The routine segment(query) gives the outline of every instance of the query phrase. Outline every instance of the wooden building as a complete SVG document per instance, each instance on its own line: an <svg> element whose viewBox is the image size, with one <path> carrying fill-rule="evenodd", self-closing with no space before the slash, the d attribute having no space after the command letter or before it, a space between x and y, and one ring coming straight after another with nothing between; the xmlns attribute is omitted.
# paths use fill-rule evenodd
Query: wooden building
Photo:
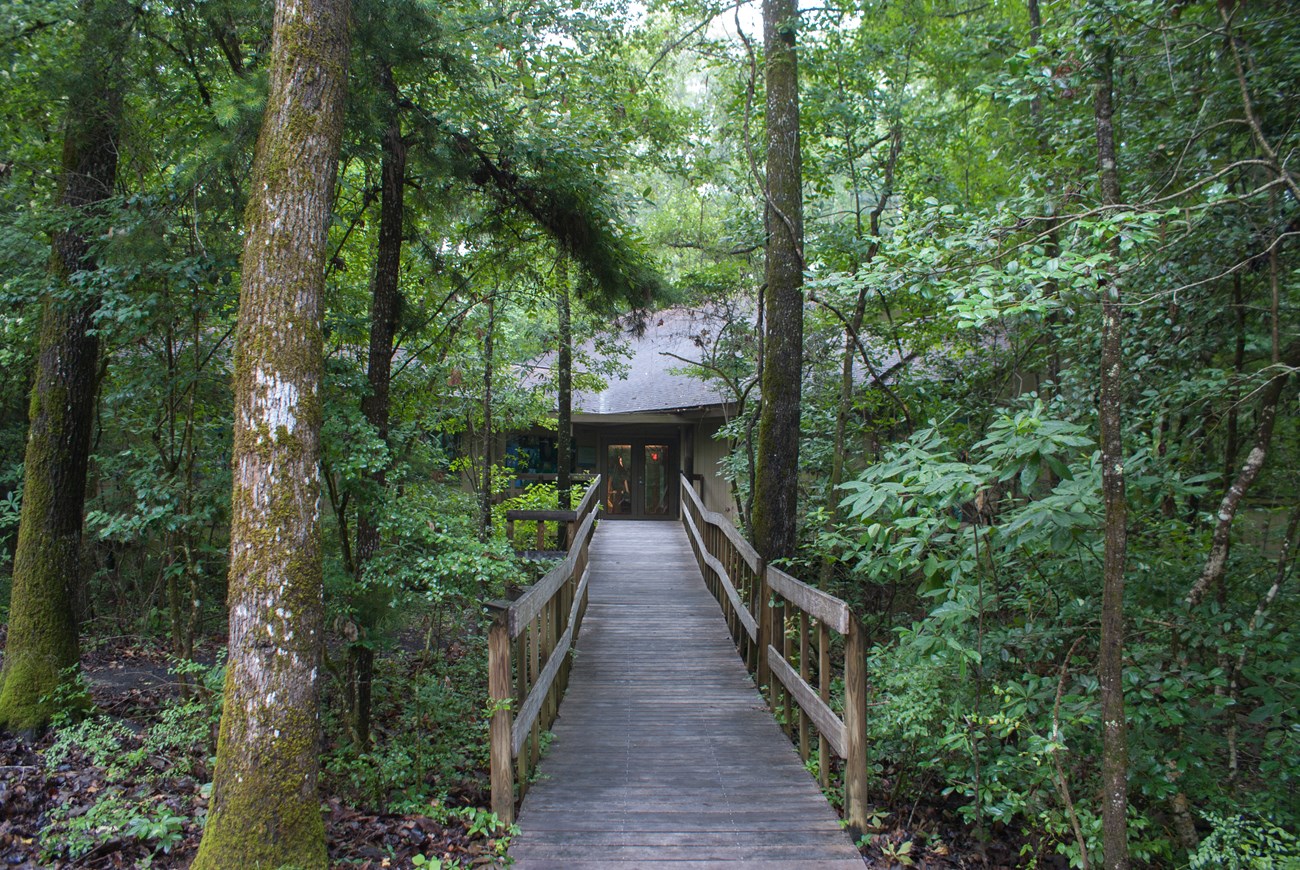
<svg viewBox="0 0 1300 870"><path fill-rule="evenodd" d="M704 353L698 341L719 325L701 312L675 309L650 315L642 335L626 337L630 353L623 378L612 378L602 392L574 392L572 420L573 473L603 475L602 516L608 519L678 519L680 509L677 483L679 472L692 476L707 508L734 516L735 505L719 465L727 451L727 444L714 436L736 410L730 396L724 395L718 384L688 375L684 370ZM556 468L556 432L538 429L505 437L502 455L520 471L520 481L553 479Z"/></svg>

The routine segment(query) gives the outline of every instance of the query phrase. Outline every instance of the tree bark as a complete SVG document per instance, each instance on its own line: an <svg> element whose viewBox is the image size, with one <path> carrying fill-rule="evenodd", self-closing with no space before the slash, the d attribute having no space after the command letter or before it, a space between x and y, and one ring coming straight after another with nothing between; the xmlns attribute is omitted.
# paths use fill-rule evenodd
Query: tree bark
<svg viewBox="0 0 1300 870"><path fill-rule="evenodd" d="M1127 870L1130 862L1127 841L1127 778L1128 760L1123 689L1123 598L1127 535L1122 423L1123 323L1118 269L1114 267L1099 287L1102 304L1102 336L1099 423L1100 428L1104 522L1103 589L1099 661L1098 665L1103 727L1102 787L1103 863L1108 870ZM1098 78L1095 91L1095 123L1102 205L1117 205L1121 198L1113 122L1113 48L1106 44L1097 60Z"/></svg>
<svg viewBox="0 0 1300 870"><path fill-rule="evenodd" d="M480 502L480 535L485 541L491 533L492 511L492 449L493 445L492 398L492 379L494 363L494 349L493 345L496 319L495 302L495 295L488 297L488 322L484 337L483 401L482 406L483 421L482 468Z"/></svg>
<svg viewBox="0 0 1300 870"><path fill-rule="evenodd" d="M275 11L268 100L255 157L246 225L234 386L235 408L230 580L230 649L211 808L194 870L223 870L234 867L327 867L327 855L317 793L319 754L319 681L323 628L319 460L323 363L322 298L328 231L342 129L348 55L349 0L278 0Z"/></svg>
<svg viewBox="0 0 1300 870"><path fill-rule="evenodd" d="M794 555L797 542L798 472L803 326L803 248L801 162L796 35L798 16L795 0L763 0L763 15L766 61L766 209L767 246L765 272L766 328L763 353L762 390L752 516L752 535L756 549L766 561Z"/></svg>
<svg viewBox="0 0 1300 870"><path fill-rule="evenodd" d="M100 300L96 292L74 288L75 276L97 268L84 225L70 225L57 232L52 241L50 273L67 293L52 293L43 298L37 367L30 402L21 515L14 563L6 656L0 682L0 727L31 734L45 728L56 711L85 703L85 698L55 691L66 681L67 672L80 666L75 603L81 580L80 552L91 433L98 379L99 343L93 329ZM124 86L124 58L134 26L130 4L113 1L82 4L83 40L67 113L58 204L61 209L84 216L113 194L117 167Z"/></svg>
<svg viewBox="0 0 1300 870"><path fill-rule="evenodd" d="M373 276L367 375L369 392L360 405L364 416L378 438L387 444L391 403L390 389L394 343L402 301L399 284L403 238L404 183L407 149L402 137L396 91L390 68L384 67L381 77L393 100L389 125L383 136L379 238ZM376 498L362 502L358 515L355 559L360 593L357 620L358 638L348 645L348 661L350 730L356 746L363 750L370 746L370 725L374 661L373 634L376 627L375 612L382 604L365 577L366 565L380 548L380 533L375 514L386 485L386 470L382 467L369 474Z"/></svg>
<svg viewBox="0 0 1300 870"><path fill-rule="evenodd" d="M557 433L557 488L559 509L567 511L570 507L572 435L572 341L571 302L567 263L567 254L561 253L557 275L559 283L557 300L558 350L557 390L558 394ZM565 531L562 523L556 533L560 536L560 548L564 549Z"/></svg>

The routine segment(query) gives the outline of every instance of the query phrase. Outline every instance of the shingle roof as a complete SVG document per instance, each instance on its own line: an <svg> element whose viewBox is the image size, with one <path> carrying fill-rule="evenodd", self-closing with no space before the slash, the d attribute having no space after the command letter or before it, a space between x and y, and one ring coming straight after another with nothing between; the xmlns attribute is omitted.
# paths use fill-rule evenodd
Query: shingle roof
<svg viewBox="0 0 1300 870"><path fill-rule="evenodd" d="M631 357L623 359L627 372L621 377L609 377L606 389L599 392L574 391L573 413L600 415L665 412L719 407L730 402L731 398L717 381L692 377L682 371L693 362L701 361L706 352L699 339L706 345L714 339L727 320L723 314L709 310L675 308L653 313L646 318L642 335L625 334L623 338ZM877 352L874 364L875 373L886 383L895 383L904 367L927 367L915 354L900 355L893 345L864 336L863 340ZM549 353L532 365L531 379L537 384L545 378L542 372L551 368L555 361L555 353ZM854 361L854 380L861 383L871 380L872 375L859 357ZM584 356L600 356L591 343L583 347Z"/></svg>
<svg viewBox="0 0 1300 870"><path fill-rule="evenodd" d="M575 391L573 403L575 412L601 415L680 410L723 405L728 398L717 385L680 372L692 361L701 360L703 352L694 339L708 328L707 316L695 311L671 309L650 315L643 335L627 337L631 357L627 361L626 377L611 378L606 389L598 393Z"/></svg>

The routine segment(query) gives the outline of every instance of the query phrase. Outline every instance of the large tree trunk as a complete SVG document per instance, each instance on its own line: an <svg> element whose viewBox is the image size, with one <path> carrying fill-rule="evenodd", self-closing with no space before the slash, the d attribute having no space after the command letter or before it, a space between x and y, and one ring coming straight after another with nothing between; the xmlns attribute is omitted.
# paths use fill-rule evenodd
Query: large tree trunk
<svg viewBox="0 0 1300 870"><path fill-rule="evenodd" d="M406 152L393 88L393 116L383 138L379 240L372 284L371 318L367 374L369 392L362 402L362 413L379 438L387 443L390 412L390 387L395 335L402 301L399 286L403 233L403 211ZM365 578L366 565L380 548L380 532L374 515L377 503L364 501L358 515L356 553L357 579L363 587L357 618L358 638L348 646L349 715L351 736L361 750L369 747L374 655L375 615L383 603ZM370 475L378 499L387 484L385 470L381 467ZM391 70L384 69L383 79L392 88Z"/></svg>
<svg viewBox="0 0 1300 870"><path fill-rule="evenodd" d="M792 556L796 548L803 321L803 244L798 82L796 50L797 7L793 0L763 0L763 14L766 60L766 214L767 242L765 276L766 316L760 417L752 515L752 537L759 554L767 560Z"/></svg>
<svg viewBox="0 0 1300 870"><path fill-rule="evenodd" d="M230 580L230 648L211 809L194 870L289 866L324 869L327 859L317 792L319 745L319 676L323 630L319 458L323 361L321 301L331 203L341 137L348 56L349 0L278 0L275 14L268 102L257 147L247 212L236 359Z"/></svg>
<svg viewBox="0 0 1300 870"><path fill-rule="evenodd" d="M37 366L30 405L21 514L14 564L7 646L0 692L0 727L31 733L44 728L61 705L82 703L83 699L56 690L80 663L75 602L81 579L80 553L90 441L97 382L99 344L93 330L99 297L83 290L67 294L48 294L43 301ZM132 7L121 1L83 4L83 42L67 113L59 206L86 213L112 195L116 175L124 82L124 58L133 28ZM73 275L96 268L84 225L61 229L53 238L50 265L51 276L64 288L71 288Z"/></svg>
<svg viewBox="0 0 1300 870"><path fill-rule="evenodd" d="M1098 667L1103 725L1102 789L1103 863L1110 870L1126 870L1130 864L1127 842L1127 776L1128 760L1123 690L1123 598L1126 551L1126 503L1122 433L1122 351L1123 325L1118 268L1114 268L1099 288L1102 302L1102 340L1099 420L1100 428L1104 522L1103 591L1100 652ZM1098 68L1095 103L1096 134L1102 205L1115 206L1121 198L1113 123L1113 48L1105 46L1097 60Z"/></svg>

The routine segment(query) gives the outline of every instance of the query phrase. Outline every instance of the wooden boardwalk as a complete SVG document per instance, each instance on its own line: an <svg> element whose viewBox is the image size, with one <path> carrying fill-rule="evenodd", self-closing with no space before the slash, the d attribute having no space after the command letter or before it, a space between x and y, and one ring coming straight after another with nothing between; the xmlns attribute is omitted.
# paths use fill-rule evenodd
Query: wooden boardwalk
<svg viewBox="0 0 1300 870"><path fill-rule="evenodd" d="M864 863L839 825L838 819L759 696L728 635L718 604L707 591L680 523L609 521L600 524L591 547L590 605L581 630L570 683L553 728L554 739L540 765L541 776L524 798L511 854L520 870L589 870L608 867L736 868L861 868Z"/></svg>

